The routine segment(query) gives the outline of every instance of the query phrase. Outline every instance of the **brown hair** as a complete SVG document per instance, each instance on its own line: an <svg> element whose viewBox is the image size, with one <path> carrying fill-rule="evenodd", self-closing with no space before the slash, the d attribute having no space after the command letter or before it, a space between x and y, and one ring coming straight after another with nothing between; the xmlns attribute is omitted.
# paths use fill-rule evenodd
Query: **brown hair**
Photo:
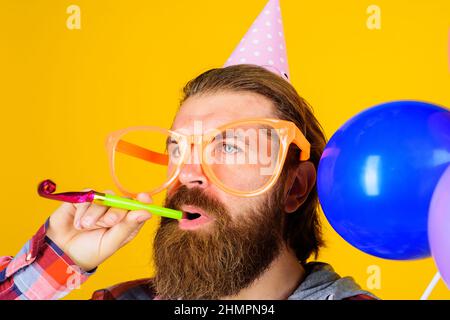
<svg viewBox="0 0 450 320"><path fill-rule="evenodd" d="M247 91L260 94L270 99L274 104L276 109L275 113L278 118L294 122L303 133L311 145L310 161L314 164L316 171L326 142L324 133L309 104L301 97L290 83L274 73L256 65L242 64L221 68L211 69L201 74L187 83L183 89L183 94L180 105L191 96L212 93L220 91ZM288 244L295 252L298 259L304 264L312 253L317 258L319 248L324 245L322 237L319 213L319 204L316 184L303 204L297 211L287 215L285 222L284 237ZM291 147L283 171L285 174L288 168L298 162L298 149Z"/></svg>

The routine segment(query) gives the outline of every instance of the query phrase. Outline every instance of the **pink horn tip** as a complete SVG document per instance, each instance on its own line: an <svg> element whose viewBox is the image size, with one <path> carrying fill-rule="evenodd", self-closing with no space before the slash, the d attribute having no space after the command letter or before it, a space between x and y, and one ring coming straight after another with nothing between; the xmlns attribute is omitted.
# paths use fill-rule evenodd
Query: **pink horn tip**
<svg viewBox="0 0 450 320"><path fill-rule="evenodd" d="M38 186L38 194L42 197L50 199L62 201L66 202L75 203L92 202L94 199L95 191L91 190L92 191L80 192L69 192L59 193L55 194L56 188L56 184L51 180L48 179L41 182Z"/></svg>

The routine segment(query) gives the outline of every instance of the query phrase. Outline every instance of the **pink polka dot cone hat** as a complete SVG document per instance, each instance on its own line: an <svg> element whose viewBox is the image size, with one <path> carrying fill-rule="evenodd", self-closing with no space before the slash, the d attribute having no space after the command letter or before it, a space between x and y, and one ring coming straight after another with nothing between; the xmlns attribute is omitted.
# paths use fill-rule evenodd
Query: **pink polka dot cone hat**
<svg viewBox="0 0 450 320"><path fill-rule="evenodd" d="M223 67L240 64L253 64L261 66L279 75L289 82L290 80L285 41L281 16L281 10L279 4L279 0L269 0L269 1L235 49Z"/></svg>

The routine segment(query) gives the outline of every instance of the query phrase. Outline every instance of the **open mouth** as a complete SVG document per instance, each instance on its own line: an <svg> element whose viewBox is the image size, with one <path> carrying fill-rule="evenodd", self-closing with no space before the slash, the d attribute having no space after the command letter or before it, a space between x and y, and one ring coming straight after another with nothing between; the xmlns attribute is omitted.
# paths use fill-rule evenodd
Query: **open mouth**
<svg viewBox="0 0 450 320"><path fill-rule="evenodd" d="M185 217L182 217L187 219L190 220L194 220L202 216L201 215L200 213L190 212L183 212Z"/></svg>
<svg viewBox="0 0 450 320"><path fill-rule="evenodd" d="M213 220L213 219L208 216L205 211L204 211L198 207L190 205L184 205L180 208L183 213L182 219L179 222L179 227L186 230L189 229L195 229Z"/></svg>

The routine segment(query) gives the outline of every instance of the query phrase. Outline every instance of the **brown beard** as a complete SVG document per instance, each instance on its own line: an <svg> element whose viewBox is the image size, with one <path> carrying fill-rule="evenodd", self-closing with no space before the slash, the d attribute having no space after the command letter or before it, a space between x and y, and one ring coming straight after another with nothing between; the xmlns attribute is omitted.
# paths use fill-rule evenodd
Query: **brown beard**
<svg viewBox="0 0 450 320"><path fill-rule="evenodd" d="M180 229L177 220L162 218L161 223L154 241L154 261L156 269L156 275L154 281L154 288L158 296L163 299L215 299L235 295L248 286L262 274L280 253L283 241L283 231L284 215L280 207L282 191L278 188L274 188L274 192L268 195L255 207L240 213L237 219L231 219L231 215L223 204L219 201L210 197L199 188L189 189L183 185L171 197L166 199L165 206L170 208L179 209L183 204L198 206L215 219L206 230L189 231Z"/></svg>

